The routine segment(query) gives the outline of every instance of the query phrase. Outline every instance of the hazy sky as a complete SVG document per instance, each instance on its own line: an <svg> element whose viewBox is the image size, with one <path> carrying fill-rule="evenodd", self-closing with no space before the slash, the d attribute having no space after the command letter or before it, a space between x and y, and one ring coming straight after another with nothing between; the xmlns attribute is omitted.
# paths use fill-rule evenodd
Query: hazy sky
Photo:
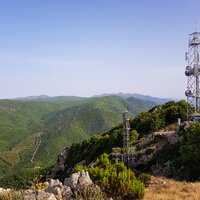
<svg viewBox="0 0 200 200"><path fill-rule="evenodd" d="M184 74L186 63L183 57L188 46L188 35L196 29L200 31L200 0L194 0L0 0L0 98L11 98L15 97L46 94L51 96L64 95L91 96L97 94L112 92L122 92L139 93L162 97L184 97L186 85L186 78Z"/></svg>

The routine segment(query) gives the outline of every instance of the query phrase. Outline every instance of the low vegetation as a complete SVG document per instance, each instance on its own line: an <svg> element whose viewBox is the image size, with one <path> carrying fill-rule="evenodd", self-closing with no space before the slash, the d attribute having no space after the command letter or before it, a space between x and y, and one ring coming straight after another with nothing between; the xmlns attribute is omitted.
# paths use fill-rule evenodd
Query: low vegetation
<svg viewBox="0 0 200 200"><path fill-rule="evenodd" d="M145 189L145 193L144 200L173 200L171 199L178 200L199 200L200 198L200 192L199 187L200 189L200 183L182 182L177 181L170 179L154 177L152 177L152 180L148 188Z"/></svg>
<svg viewBox="0 0 200 200"><path fill-rule="evenodd" d="M109 159L108 154L103 153L100 157L96 162L97 166L89 168L82 166L84 169L88 171L93 181L105 192L108 197L112 197L114 200L139 199L143 198L144 194L144 188L141 181L137 180L134 173L124 165L125 164L117 161L116 160L113 164ZM77 166L77 170L81 170L81 166Z"/></svg>
<svg viewBox="0 0 200 200"><path fill-rule="evenodd" d="M24 200L24 192L22 191L13 191L15 190L4 193L1 193L0 196L0 200Z"/></svg>

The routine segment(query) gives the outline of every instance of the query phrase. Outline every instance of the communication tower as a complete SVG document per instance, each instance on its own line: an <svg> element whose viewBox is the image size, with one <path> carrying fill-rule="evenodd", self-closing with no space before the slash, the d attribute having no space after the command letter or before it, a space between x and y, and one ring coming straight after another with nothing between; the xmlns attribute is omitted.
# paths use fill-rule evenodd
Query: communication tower
<svg viewBox="0 0 200 200"><path fill-rule="evenodd" d="M124 163L128 166L129 166L129 158L130 160L129 155L130 140L129 135L130 125L128 117L128 113L127 111L123 113L122 112L123 124L123 135L122 133L123 139L123 145L124 151L122 159Z"/></svg>
<svg viewBox="0 0 200 200"><path fill-rule="evenodd" d="M195 118L195 116L200 116L200 90L199 85L200 77L199 79L200 73L200 64L199 60L200 46L200 32L196 32L195 30L195 32L189 35L189 39L188 52L187 51L185 55L185 59L188 63L188 65L186 68L185 74L188 78L187 79L187 89L185 92L186 98L187 96L187 101L189 104L188 108L187 109L187 115L188 121L194 120Z"/></svg>

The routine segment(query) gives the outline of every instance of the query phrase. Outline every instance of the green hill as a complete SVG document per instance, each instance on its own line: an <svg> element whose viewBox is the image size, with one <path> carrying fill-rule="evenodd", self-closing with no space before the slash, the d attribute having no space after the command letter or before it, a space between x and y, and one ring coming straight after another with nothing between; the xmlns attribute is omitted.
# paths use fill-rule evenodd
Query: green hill
<svg viewBox="0 0 200 200"><path fill-rule="evenodd" d="M176 127L177 118L186 119L187 102L183 101L177 102L169 102L165 104L154 107L147 112L143 112L139 114L133 119L130 122L131 128L130 133L132 133L134 139L131 146L132 152L131 156L134 158L131 168L135 169L139 172L150 172L153 166L161 166L170 160L173 164L172 177L176 171L178 178L186 173L183 171L179 172L179 170L187 169L188 164L192 165L193 164L188 162L184 167L185 160L191 159L194 155L199 164L199 156L195 154L200 150L191 149L187 144L192 141L192 145L197 146L194 140L194 136L188 139L187 132L184 126L177 134L173 130L171 134L167 129L165 133L166 127L171 126ZM54 178L65 178L67 173L70 173L73 168L79 163L81 163L87 166L94 162L101 154L106 153L110 154L111 157L119 156L121 159L121 152L123 151L122 144L122 126L120 125L104 133L100 136L94 136L87 140L77 143L73 143L73 145L65 149L66 156L65 161L65 171L53 171ZM155 151L155 155L147 162L148 155ZM199 124L196 129L190 130L197 135L199 132ZM161 130L162 128L161 135L153 136L152 133ZM135 131L139 132L139 138L136 137ZM190 149L191 154L187 156L187 154ZM140 162L142 157L144 158L144 162ZM112 149L116 147L116 151ZM199 165L195 167L199 169ZM57 169L61 169L58 166Z"/></svg>
<svg viewBox="0 0 200 200"><path fill-rule="evenodd" d="M46 98L38 100L1 100L0 103L0 155L0 177L5 176L7 172L26 167L33 167L37 166L44 167L52 165L55 161L56 156L64 147L69 146L74 142L77 142L86 139L95 134L101 134L121 123L121 112L127 110L133 118L138 113L146 110L154 106L154 103L133 98L125 99L115 96L109 96L111 97L93 98L86 99L84 98L63 98Z"/></svg>

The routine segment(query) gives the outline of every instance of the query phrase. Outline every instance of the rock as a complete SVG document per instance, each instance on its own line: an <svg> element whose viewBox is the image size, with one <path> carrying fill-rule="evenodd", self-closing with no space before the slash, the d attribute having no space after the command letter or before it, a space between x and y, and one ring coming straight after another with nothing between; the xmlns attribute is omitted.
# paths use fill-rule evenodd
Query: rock
<svg viewBox="0 0 200 200"><path fill-rule="evenodd" d="M8 189L0 188L0 193L8 193L12 190L10 189Z"/></svg>
<svg viewBox="0 0 200 200"><path fill-rule="evenodd" d="M64 186L63 189L62 193L62 197L67 200L68 200L72 199L74 195L70 187L66 186Z"/></svg>
<svg viewBox="0 0 200 200"><path fill-rule="evenodd" d="M29 189L25 191L25 193L24 200L36 200L36 194L33 190Z"/></svg>
<svg viewBox="0 0 200 200"><path fill-rule="evenodd" d="M53 195L55 194L50 194L50 196L46 199L49 200L57 200L55 196Z"/></svg>
<svg viewBox="0 0 200 200"><path fill-rule="evenodd" d="M70 149L66 148L57 156L57 162L50 175L46 177L50 178L54 177L61 172L64 171L65 167L65 162L69 154L69 150Z"/></svg>
<svg viewBox="0 0 200 200"><path fill-rule="evenodd" d="M54 189L57 187L62 188L63 187L62 182L61 182L57 179L58 180L51 179L48 187L46 190L48 192L53 193Z"/></svg>
<svg viewBox="0 0 200 200"><path fill-rule="evenodd" d="M80 173L80 178L79 176L78 183L79 187L83 187L88 186L93 184L92 180L91 180L89 175L87 171L86 173L83 169Z"/></svg>
<svg viewBox="0 0 200 200"><path fill-rule="evenodd" d="M70 178L66 178L64 182L64 185L71 187L73 189L75 189L77 187L79 176L80 178L80 172L76 172L78 173L73 173Z"/></svg>
<svg viewBox="0 0 200 200"><path fill-rule="evenodd" d="M50 193L40 190L39 189L37 196L37 198L35 199L40 200L57 200L54 194Z"/></svg>
<svg viewBox="0 0 200 200"><path fill-rule="evenodd" d="M53 191L53 194L57 196L62 196L62 192L61 189L63 189L59 187L55 187Z"/></svg>
<svg viewBox="0 0 200 200"><path fill-rule="evenodd" d="M82 171L75 173L72 174L70 178L66 178L64 182L64 186L65 185L69 187L74 190L76 190L81 187L87 186L93 184L92 180L91 180L89 175L87 171L86 173L83 169Z"/></svg>

